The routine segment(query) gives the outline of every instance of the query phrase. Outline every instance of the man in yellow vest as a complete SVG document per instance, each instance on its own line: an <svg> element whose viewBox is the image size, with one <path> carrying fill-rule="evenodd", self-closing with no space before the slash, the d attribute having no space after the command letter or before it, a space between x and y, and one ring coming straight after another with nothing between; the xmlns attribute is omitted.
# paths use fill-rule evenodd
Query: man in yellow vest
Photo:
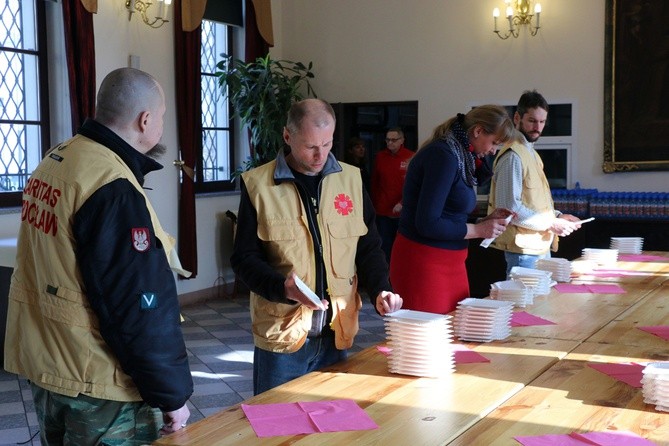
<svg viewBox="0 0 669 446"><path fill-rule="evenodd" d="M181 328L175 280L169 264L175 241L164 232L142 188L145 174L163 167L151 158L165 152L161 143L165 100L162 88L152 76L133 68L120 68L105 76L98 93L95 119L87 119L76 136L50 150L32 174L24 189L16 265L10 287L4 364L7 371L25 376L30 382L43 445L64 444L148 444L158 438L161 427L164 434L183 428L190 415L186 402L194 390Z"/></svg>
<svg viewBox="0 0 669 446"><path fill-rule="evenodd" d="M334 111L327 102L317 99L307 99L292 105L282 137L291 150L279 153L276 159L242 175L238 225L231 262L234 271L251 290L251 312L254 340L254 393L258 394L312 371L344 360L358 330L358 314L362 304L357 287L359 278L380 315L401 309L401 297L389 291L388 267L374 222L374 210L357 168L337 161L331 152L335 123ZM306 287L315 292L315 298L310 301Z"/></svg>
<svg viewBox="0 0 669 446"><path fill-rule="evenodd" d="M498 151L493 167L494 173L491 185L488 209L505 208L514 212L514 216L505 232L493 241L491 246L504 251L507 268L507 277L514 266L534 268L538 259L550 257L550 250L557 250L557 236L566 236L581 227L576 216L564 214L554 209L550 188L543 170L543 162L534 147L544 128L548 113L548 105L543 96L535 91L526 91L521 95L513 119L519 134L517 140L510 146Z"/></svg>

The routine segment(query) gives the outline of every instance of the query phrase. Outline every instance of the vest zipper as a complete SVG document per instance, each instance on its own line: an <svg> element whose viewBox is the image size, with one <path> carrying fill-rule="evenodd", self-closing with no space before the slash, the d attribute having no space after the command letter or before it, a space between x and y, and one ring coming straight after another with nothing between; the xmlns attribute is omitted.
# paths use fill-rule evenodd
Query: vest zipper
<svg viewBox="0 0 669 446"><path fill-rule="evenodd" d="M324 283L324 270L323 250L320 233L315 218L318 218L313 214L319 210L322 179L318 183L316 202L313 203L306 189L298 183L293 183L297 186L299 194L303 197L302 201L305 208L312 238L316 249L315 270L316 277L315 281L316 287L315 292L319 297L327 299ZM311 335L318 335L321 333L326 321L328 312L321 310L314 310L312 317L312 328L309 333Z"/></svg>

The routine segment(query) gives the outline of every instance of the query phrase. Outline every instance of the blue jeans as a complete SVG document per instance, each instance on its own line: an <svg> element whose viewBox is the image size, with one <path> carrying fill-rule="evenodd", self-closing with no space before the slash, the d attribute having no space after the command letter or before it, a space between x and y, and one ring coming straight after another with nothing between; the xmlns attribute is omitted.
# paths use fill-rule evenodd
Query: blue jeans
<svg viewBox="0 0 669 446"><path fill-rule="evenodd" d="M318 369L332 365L347 358L347 350L339 350L335 347L334 336L330 334L318 337L307 338L306 342L298 351L291 353L274 353L255 347L254 352L253 376L254 390L254 395L258 394Z"/></svg>
<svg viewBox="0 0 669 446"><path fill-rule="evenodd" d="M537 260L542 259L546 259L551 257L550 251L544 254L538 255L521 254L505 251L504 253L507 266L506 271L507 280L510 276L511 269L515 266L517 266L534 269L536 265Z"/></svg>
<svg viewBox="0 0 669 446"><path fill-rule="evenodd" d="M376 225L381 239L383 252L386 254L386 259L389 264L390 261L390 256L392 251L392 247L398 230L399 222L399 218L388 217L386 216L376 215Z"/></svg>

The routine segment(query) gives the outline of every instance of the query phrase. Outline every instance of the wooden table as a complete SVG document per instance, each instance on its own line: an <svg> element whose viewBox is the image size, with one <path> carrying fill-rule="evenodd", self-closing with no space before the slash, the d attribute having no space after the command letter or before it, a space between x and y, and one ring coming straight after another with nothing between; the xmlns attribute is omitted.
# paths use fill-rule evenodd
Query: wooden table
<svg viewBox="0 0 669 446"><path fill-rule="evenodd" d="M359 352L349 360L318 372L314 372L247 400L246 404L345 399L354 399L382 429L276 437L258 439L239 405L201 420L176 433L156 441L155 445L283 445L287 444L308 445L336 445L361 444L433 446L455 438L562 358L578 344L572 341L522 338L510 338L498 343L475 345L475 350L488 358L491 363L475 363L456 365L456 372L443 378L420 378L389 373L387 369L387 358L374 347Z"/></svg>
<svg viewBox="0 0 669 446"><path fill-rule="evenodd" d="M551 321L557 325L541 325L525 327L513 327L513 335L579 341L584 341L650 292L641 284L623 284L626 294L559 293L554 289L547 295L535 297L533 305L519 309Z"/></svg>
<svg viewBox="0 0 669 446"><path fill-rule="evenodd" d="M621 344L648 347L669 347L669 342L660 337L638 329L637 327L644 326L669 325L669 284L664 284L649 293L644 298L622 313L587 340L587 341L612 344Z"/></svg>
<svg viewBox="0 0 669 446"><path fill-rule="evenodd" d="M466 446L476 445L497 446L519 446L513 437L549 434L566 434L574 431L583 432L613 430L624 430L631 431L663 446L669 445L669 413L655 410L654 406L643 402L642 390L616 380L588 366L588 362L644 362L660 358L669 361L669 344L664 348L603 344L586 342L579 347L455 440L447 444Z"/></svg>
<svg viewBox="0 0 669 446"><path fill-rule="evenodd" d="M573 274L573 283L592 282L599 282L623 284L637 284L642 285L648 289L654 288L664 282L669 280L669 252L647 251L642 255L656 256L665 258L665 261L658 260L658 261L641 262L637 261L619 261L615 266L611 267L601 266L599 270L618 270L631 272L634 274L624 274L620 276L609 277L593 274L584 273L580 274Z"/></svg>
<svg viewBox="0 0 669 446"><path fill-rule="evenodd" d="M454 373L441 378L422 378L388 373L386 357L371 347L334 366L309 374L247 400L245 405L347 399L355 400L381 428L375 430L258 438L239 405L210 416L154 443L160 445L232 446L237 445L412 445L518 445L512 436L595 431L610 429L630 430L661 445L669 446L669 413L661 412L643 402L641 390L615 380L587 366L588 362L641 362L669 360L669 342L635 328L639 325L661 325L667 323L666 297L669 293L669 262L620 262L615 268L650 272L641 276L628 276L604 281L619 283L627 292L623 294L558 293L553 289L549 295L536 297L533 304L522 310L552 321L558 325L514 327L510 338L503 341L467 344L490 359L490 363L458 364ZM574 283L597 282L582 277ZM669 253L644 253L668 257Z"/></svg>

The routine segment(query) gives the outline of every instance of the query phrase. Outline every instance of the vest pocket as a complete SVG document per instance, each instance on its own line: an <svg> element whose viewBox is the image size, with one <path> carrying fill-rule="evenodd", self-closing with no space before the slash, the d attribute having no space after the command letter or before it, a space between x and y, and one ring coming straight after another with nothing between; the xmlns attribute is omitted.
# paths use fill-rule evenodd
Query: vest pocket
<svg viewBox="0 0 669 446"><path fill-rule="evenodd" d="M357 247L358 239L367 234L368 229L361 217L357 219L348 219L340 221L333 221L328 223L328 230L330 242L330 261L334 275L339 278L348 279L352 277L355 273L355 258Z"/></svg>
<svg viewBox="0 0 669 446"><path fill-rule="evenodd" d="M264 340L265 345L270 345L272 351L294 351L296 346L301 346L302 341L306 338L311 320L311 311L299 304L291 305L269 301L252 293L251 298L251 315L254 335Z"/></svg>
<svg viewBox="0 0 669 446"><path fill-rule="evenodd" d="M52 285L48 285L40 300L40 305L44 316L55 321L69 325L81 327L92 327L91 323L95 317L87 302L87 299L83 293L68 289L61 286Z"/></svg>
<svg viewBox="0 0 669 446"><path fill-rule="evenodd" d="M266 245L266 252L268 256L269 263L276 265L289 263L287 264L297 265L305 262L309 255L305 250L305 245L309 250L313 246L307 228L302 224L300 220L283 220L279 221L258 221L257 235ZM300 274L304 273L300 270Z"/></svg>

